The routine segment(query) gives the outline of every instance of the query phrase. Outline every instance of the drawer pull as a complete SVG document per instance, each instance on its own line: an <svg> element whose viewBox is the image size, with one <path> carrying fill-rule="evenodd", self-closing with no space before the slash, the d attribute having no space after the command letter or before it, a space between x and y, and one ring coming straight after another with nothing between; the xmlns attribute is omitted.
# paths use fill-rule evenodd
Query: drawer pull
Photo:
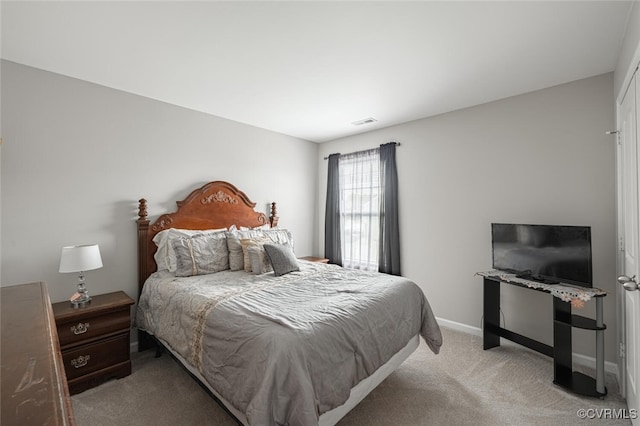
<svg viewBox="0 0 640 426"><path fill-rule="evenodd" d="M77 358L71 360L71 365L77 369L83 367L87 365L90 359L90 355L81 355Z"/></svg>
<svg viewBox="0 0 640 426"><path fill-rule="evenodd" d="M90 325L90 322L82 323L81 322L76 325L71 326L70 329L73 333L74 335L78 335L83 334L87 332Z"/></svg>

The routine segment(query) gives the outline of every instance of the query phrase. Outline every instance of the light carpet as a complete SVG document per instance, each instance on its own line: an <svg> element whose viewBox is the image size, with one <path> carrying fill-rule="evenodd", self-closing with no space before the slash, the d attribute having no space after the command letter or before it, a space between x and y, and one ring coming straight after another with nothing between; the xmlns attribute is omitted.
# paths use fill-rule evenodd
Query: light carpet
<svg viewBox="0 0 640 426"><path fill-rule="evenodd" d="M577 396L553 384L553 364L550 358L514 345L506 345L484 351L480 337L443 327L444 344L439 355L433 355L424 343L390 376L340 422L339 426L412 425L467 425L471 426L518 425L631 425L624 399L620 396L614 376L606 375L608 394L604 399ZM126 378L111 381L71 397L77 426L148 425L236 425L234 421L173 358L166 354L156 359L152 351L132 355L133 373ZM579 410L586 410L590 418L579 419Z"/></svg>

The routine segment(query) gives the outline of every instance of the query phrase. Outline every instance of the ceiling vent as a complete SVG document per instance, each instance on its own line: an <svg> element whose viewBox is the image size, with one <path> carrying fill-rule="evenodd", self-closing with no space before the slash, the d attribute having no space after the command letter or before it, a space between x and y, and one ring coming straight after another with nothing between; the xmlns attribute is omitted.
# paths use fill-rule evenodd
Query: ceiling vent
<svg viewBox="0 0 640 426"><path fill-rule="evenodd" d="M352 122L353 125L358 126L366 124L370 124L376 122L377 120L371 117L364 119L358 121Z"/></svg>

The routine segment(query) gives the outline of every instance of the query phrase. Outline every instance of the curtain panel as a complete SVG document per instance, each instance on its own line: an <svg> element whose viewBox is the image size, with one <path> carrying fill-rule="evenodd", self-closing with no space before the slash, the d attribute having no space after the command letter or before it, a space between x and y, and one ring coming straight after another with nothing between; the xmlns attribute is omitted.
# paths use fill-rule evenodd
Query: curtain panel
<svg viewBox="0 0 640 426"><path fill-rule="evenodd" d="M399 220L398 197L398 182L396 160L396 143L392 142L380 146L380 189L381 193L380 198L380 233L379 256L379 271L385 273L396 275L401 275L400 262Z"/></svg>
<svg viewBox="0 0 640 426"><path fill-rule="evenodd" d="M328 159L328 175L325 218L325 258L329 259L330 263L338 264L342 266L341 233L340 206L339 166L339 160L340 154L331 154Z"/></svg>

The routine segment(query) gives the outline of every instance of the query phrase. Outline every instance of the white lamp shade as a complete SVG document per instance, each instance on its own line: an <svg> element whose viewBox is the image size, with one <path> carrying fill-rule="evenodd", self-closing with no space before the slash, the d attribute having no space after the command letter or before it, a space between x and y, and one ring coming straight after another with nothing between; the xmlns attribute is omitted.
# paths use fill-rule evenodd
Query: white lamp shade
<svg viewBox="0 0 640 426"><path fill-rule="evenodd" d="M103 266L98 245L84 245L63 247L60 262L59 273L67 273L85 271L97 269Z"/></svg>

